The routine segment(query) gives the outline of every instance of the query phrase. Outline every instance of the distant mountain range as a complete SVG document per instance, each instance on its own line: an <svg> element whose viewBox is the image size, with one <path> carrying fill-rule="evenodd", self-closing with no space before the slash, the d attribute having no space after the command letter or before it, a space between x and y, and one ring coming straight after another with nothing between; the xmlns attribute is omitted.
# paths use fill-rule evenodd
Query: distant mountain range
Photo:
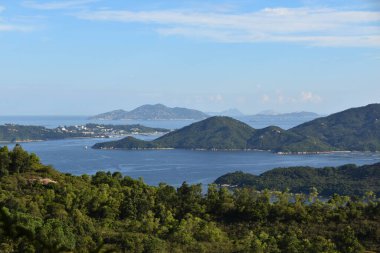
<svg viewBox="0 0 380 253"><path fill-rule="evenodd" d="M209 117L208 115L200 111L191 109L177 107L171 108L166 106L162 104L156 104L154 105L144 105L137 108L131 111L117 110L97 115L90 118L90 119L107 120L121 120L125 119L136 120L200 120Z"/></svg>
<svg viewBox="0 0 380 253"><path fill-rule="evenodd" d="M172 108L166 106L162 104L157 104L153 105L143 105L131 111L127 111L120 109L100 114L90 117L90 119L105 120L124 120L122 119L138 120L201 120L211 116L224 116L233 117L238 119L251 120L255 120L267 117L275 120L279 117L284 118L293 118L298 119L306 118L310 120L318 117L318 114L311 112L278 113L273 111L264 111L254 115L246 115L237 109L233 108L220 112L208 112L206 113L196 110L185 108L176 107Z"/></svg>
<svg viewBox="0 0 380 253"><path fill-rule="evenodd" d="M320 115L316 113L312 112L304 112L306 111L299 112L283 113L279 113L272 111L264 111L254 115L251 115L251 117L259 116L272 117L319 117Z"/></svg>
<svg viewBox="0 0 380 253"><path fill-rule="evenodd" d="M244 150L253 149L287 153L300 152L356 151L380 151L380 104L372 104L364 107L354 108L325 117L316 119L287 130L274 126L267 127L262 129L255 129L244 123L232 118L219 116L211 117L199 122L194 123L188 126L169 133L153 141L143 141L130 137L117 141L96 144L93 148L108 149L150 149L169 148L192 149L223 150Z"/></svg>

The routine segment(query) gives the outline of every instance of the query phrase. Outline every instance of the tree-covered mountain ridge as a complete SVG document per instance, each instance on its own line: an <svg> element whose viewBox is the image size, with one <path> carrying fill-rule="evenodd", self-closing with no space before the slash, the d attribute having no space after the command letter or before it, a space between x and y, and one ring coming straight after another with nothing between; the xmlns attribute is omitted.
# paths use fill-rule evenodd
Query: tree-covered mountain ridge
<svg viewBox="0 0 380 253"><path fill-rule="evenodd" d="M229 117L217 116L208 118L164 135L161 137L152 141L144 141L129 137L117 141L94 144L93 148L102 149L191 149L218 150L263 150L281 153L314 153L338 151L380 151L380 104L371 104L363 107L353 108L324 117L319 118L302 124L288 130L285 130L279 127L271 126L261 129L255 129L244 123Z"/></svg>
<svg viewBox="0 0 380 253"><path fill-rule="evenodd" d="M312 189L317 189L320 195L327 197L336 194L355 196L363 195L367 192L373 192L377 195L380 195L380 163L375 164L359 166L352 164L343 165L338 167L332 167L316 168L303 166L283 168L276 168L265 172L259 175L255 175L248 173L244 173L240 171L226 174L215 180L215 183L221 185L227 185L230 187L251 187L260 191L265 189L269 189L275 191L284 191L288 190L292 193L299 193L310 194Z"/></svg>

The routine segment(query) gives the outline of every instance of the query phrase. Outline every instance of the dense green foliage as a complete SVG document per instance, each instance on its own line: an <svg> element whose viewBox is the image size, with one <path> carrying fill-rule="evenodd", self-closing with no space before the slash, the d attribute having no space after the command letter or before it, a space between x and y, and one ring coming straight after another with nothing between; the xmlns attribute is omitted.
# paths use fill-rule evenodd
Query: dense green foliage
<svg viewBox="0 0 380 253"><path fill-rule="evenodd" d="M17 145L11 152L5 147L0 149L0 252L219 252L237 252L309 253L326 252L330 253L343 252L380 252L380 205L375 196L369 193L363 199L346 197L335 195L327 202L320 202L315 191L308 197L303 194L295 195L293 202L288 192L278 193L272 198L268 191L259 192L245 188L232 191L210 185L206 194L202 194L202 185L189 185L185 183L177 189L162 183L157 187L145 185L141 180L134 180L119 173L99 172L92 176L75 176L60 173L48 166L43 166L35 155L29 154Z"/></svg>
<svg viewBox="0 0 380 253"><path fill-rule="evenodd" d="M40 126L31 126L8 124L4 125L0 125L0 141L8 142L23 141L52 140L69 138L98 137L107 137L115 135L122 135L136 133L154 133L159 132L164 133L169 131L168 129L147 127L139 124L125 125L107 125L90 123L83 126L68 126L51 129Z"/></svg>
<svg viewBox="0 0 380 253"><path fill-rule="evenodd" d="M128 138L113 142L101 143L94 146L94 148L117 148L134 149L155 148L171 148L194 149L244 150L249 149L268 150L276 152L321 152L346 150L355 151L380 151L380 104L373 104L363 107L350 109L345 111L311 121L300 125L289 130L285 130L278 127L272 126L257 130L237 120L227 117L212 117L170 133L148 143L146 142Z"/></svg>
<svg viewBox="0 0 380 253"><path fill-rule="evenodd" d="M337 150L355 150L376 151L380 150L380 104L371 104L364 107L354 108L325 117L316 119L312 121L302 124L294 128L290 129L291 132L317 139Z"/></svg>
<svg viewBox="0 0 380 253"><path fill-rule="evenodd" d="M217 184L226 184L241 187L252 187L258 190L270 189L271 190L284 191L287 189L293 193L302 193L309 194L311 189L317 188L322 196L330 196L336 193L341 195L360 196L371 191L380 196L380 163L370 165L366 165L358 167L352 164L335 167L327 167L319 169L310 167L301 167L279 168L268 171L258 176L247 173L239 172L229 173L218 178L215 182Z"/></svg>
<svg viewBox="0 0 380 253"><path fill-rule="evenodd" d="M76 137L80 137L83 135L77 134L60 132L40 126L29 126L19 125L7 124L5 125L0 125L0 141L18 141L41 140L45 140L60 139Z"/></svg>

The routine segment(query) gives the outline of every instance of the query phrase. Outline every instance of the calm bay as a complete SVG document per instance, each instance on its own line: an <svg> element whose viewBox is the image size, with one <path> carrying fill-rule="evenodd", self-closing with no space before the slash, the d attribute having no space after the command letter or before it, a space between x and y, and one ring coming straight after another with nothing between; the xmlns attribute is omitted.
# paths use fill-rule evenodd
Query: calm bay
<svg viewBox="0 0 380 253"><path fill-rule="evenodd" d="M360 165L380 162L380 153L353 152L310 155L278 155L270 152L248 151L206 151L184 150L149 150L141 151L111 150L95 150L90 147L98 142L107 141L111 139L66 139L63 140L22 143L23 148L38 155L44 164L49 164L55 167L58 171L75 175L88 174L93 174L100 170L113 172L117 171L134 178L142 177L147 184L155 185L164 182L174 186L179 186L183 182L208 184L212 182L218 177L226 173L239 170L250 173L258 174L277 167L304 166L322 167L327 166L336 166L351 163ZM59 125L67 125L84 124L90 122L84 117L33 117L0 117L0 124L9 123L40 125L55 127ZM130 124L139 123L151 126L174 129L192 123L188 121L107 121L95 121L95 123ZM141 136L134 137L149 140L159 136ZM279 124L293 126L288 122L279 122ZM11 149L14 144L7 144ZM259 123L265 126L265 121Z"/></svg>

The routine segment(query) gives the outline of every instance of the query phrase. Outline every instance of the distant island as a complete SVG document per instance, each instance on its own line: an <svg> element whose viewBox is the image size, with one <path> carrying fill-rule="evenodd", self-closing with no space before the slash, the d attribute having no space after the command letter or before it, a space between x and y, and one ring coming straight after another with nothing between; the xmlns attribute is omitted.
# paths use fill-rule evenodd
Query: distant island
<svg viewBox="0 0 380 253"><path fill-rule="evenodd" d="M144 105L137 108L131 111L119 110L103 113L92 117L89 119L104 120L159 120L200 120L209 117L208 115L200 111L192 109L176 107L172 108L166 106L162 104L156 104L154 105Z"/></svg>
<svg viewBox="0 0 380 253"><path fill-rule="evenodd" d="M380 104L371 104L364 107L354 108L325 117L321 117L287 130L274 126L267 127L262 129L255 129L244 123L232 118L219 116L211 117L201 121L164 135L161 137L152 141L144 141L129 137L117 141L94 144L93 148L100 149L192 149L219 150L263 150L275 152L282 154L295 153L313 153L337 151L380 151Z"/></svg>
<svg viewBox="0 0 380 253"><path fill-rule="evenodd" d="M71 138L107 138L115 136L120 136L132 134L160 134L169 132L171 130L160 128L152 128L137 124L129 125L112 125L94 124L90 124L74 126L63 126L51 129L41 126L30 126L10 124L0 125L0 142L15 142L36 141L53 140Z"/></svg>
<svg viewBox="0 0 380 253"><path fill-rule="evenodd" d="M312 112L303 111L299 112L281 113L280 113L273 111L264 111L250 116L255 117L255 116L268 117L284 117L282 118L291 117L319 117L320 115L316 113Z"/></svg>
<svg viewBox="0 0 380 253"><path fill-rule="evenodd" d="M215 184L223 185L229 187L251 187L260 191L266 189L277 191L284 191L288 189L291 193L299 193L310 194L314 187L320 195L326 197L331 196L336 193L337 194L355 196L361 196L368 192L373 192L377 195L380 195L380 163L371 165L357 166L352 164L335 167L316 168L308 167L300 167L278 168L267 171L258 176L240 171L226 174L215 180Z"/></svg>
<svg viewBox="0 0 380 253"><path fill-rule="evenodd" d="M207 112L208 115L213 116L226 116L233 117L237 118L247 116L244 114L239 110L235 108L231 108L220 112Z"/></svg>

